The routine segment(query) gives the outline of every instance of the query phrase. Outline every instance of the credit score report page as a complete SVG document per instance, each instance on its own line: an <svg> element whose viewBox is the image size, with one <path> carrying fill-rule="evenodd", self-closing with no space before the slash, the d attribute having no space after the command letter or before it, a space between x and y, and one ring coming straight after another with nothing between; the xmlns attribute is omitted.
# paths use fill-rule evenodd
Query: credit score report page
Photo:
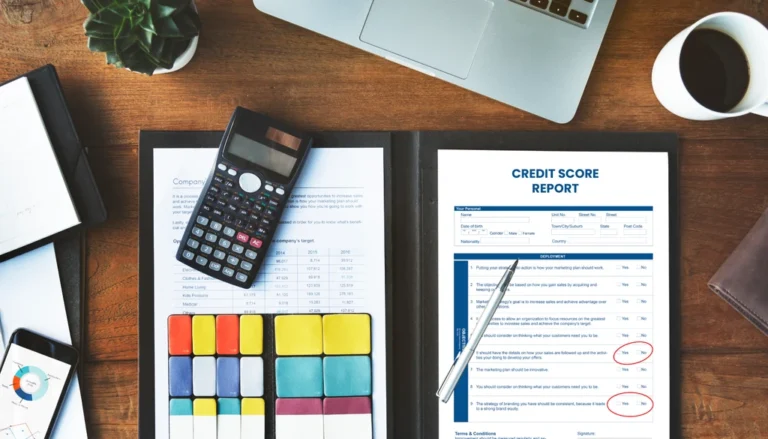
<svg viewBox="0 0 768 439"><path fill-rule="evenodd" d="M669 222L668 154L651 152L556 152L439 150L438 154L439 314L439 374L442 379L459 350L464 347L504 270L518 258L520 262L507 293L449 403L440 405L440 438L537 439L599 438L658 439L670 437Z"/></svg>

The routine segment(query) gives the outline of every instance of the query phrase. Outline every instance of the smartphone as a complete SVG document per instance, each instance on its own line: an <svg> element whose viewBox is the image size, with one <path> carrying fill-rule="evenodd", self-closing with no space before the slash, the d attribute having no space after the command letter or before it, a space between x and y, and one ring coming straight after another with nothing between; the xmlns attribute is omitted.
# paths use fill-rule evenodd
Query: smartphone
<svg viewBox="0 0 768 439"><path fill-rule="evenodd" d="M24 438L47 439L51 437L54 425L65 395L75 371L79 356L76 349L24 329L19 329L11 335L9 344L0 367L0 438Z"/></svg>

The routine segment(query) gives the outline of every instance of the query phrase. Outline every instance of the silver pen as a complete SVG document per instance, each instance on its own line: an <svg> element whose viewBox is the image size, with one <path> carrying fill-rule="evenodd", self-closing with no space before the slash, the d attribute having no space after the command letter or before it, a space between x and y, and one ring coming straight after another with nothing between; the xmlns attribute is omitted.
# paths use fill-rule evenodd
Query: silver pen
<svg viewBox="0 0 768 439"><path fill-rule="evenodd" d="M443 403L447 403L450 399L459 381L475 351L500 305L517 267L519 260L516 260L512 265L508 267L492 294L490 299L483 312L474 330L470 336L467 344L458 354L453 364L436 394Z"/></svg>

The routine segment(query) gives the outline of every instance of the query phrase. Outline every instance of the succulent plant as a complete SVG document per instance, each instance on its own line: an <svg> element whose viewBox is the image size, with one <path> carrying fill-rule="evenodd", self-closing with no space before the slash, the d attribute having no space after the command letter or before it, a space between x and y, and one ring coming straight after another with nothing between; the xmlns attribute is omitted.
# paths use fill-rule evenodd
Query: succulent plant
<svg viewBox="0 0 768 439"><path fill-rule="evenodd" d="M88 41L88 47L93 52L104 52L108 64L146 74L151 76L157 67L168 69L172 67L174 62L189 45L191 40L198 35L201 26L198 14L190 0L81 0L91 13L83 25Z"/></svg>

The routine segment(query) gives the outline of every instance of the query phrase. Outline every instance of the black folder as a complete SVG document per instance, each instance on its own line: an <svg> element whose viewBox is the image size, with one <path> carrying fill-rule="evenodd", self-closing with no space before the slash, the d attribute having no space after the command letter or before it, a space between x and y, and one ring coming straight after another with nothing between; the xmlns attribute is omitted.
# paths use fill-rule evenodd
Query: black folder
<svg viewBox="0 0 768 439"><path fill-rule="evenodd" d="M600 152L625 151L663 152L668 154L669 176L669 256L670 398L668 412L671 420L670 437L679 437L681 425L680 376L680 262L678 188L679 161L677 136L665 133L585 133L485 132L413 132L327 133L315 134L316 147L383 147L385 151L385 209L387 297L387 438L420 439L438 438L438 399L435 395L441 378L438 374L438 286L437 185L438 151L446 149L549 151L587 151ZM155 332L154 275L153 151L157 148L216 148L222 132L142 132L140 142L139 174L140 186L139 362L139 430L141 438L155 438L155 340L168 335ZM265 437L274 438L275 432L268 429Z"/></svg>
<svg viewBox="0 0 768 439"><path fill-rule="evenodd" d="M65 238L74 238L80 230L106 221L107 213L89 165L86 152L81 145L69 112L55 68L51 65L46 65L21 76L27 77L35 98L52 146L80 220L80 224L7 253L0 255L0 262L4 261L43 245Z"/></svg>

